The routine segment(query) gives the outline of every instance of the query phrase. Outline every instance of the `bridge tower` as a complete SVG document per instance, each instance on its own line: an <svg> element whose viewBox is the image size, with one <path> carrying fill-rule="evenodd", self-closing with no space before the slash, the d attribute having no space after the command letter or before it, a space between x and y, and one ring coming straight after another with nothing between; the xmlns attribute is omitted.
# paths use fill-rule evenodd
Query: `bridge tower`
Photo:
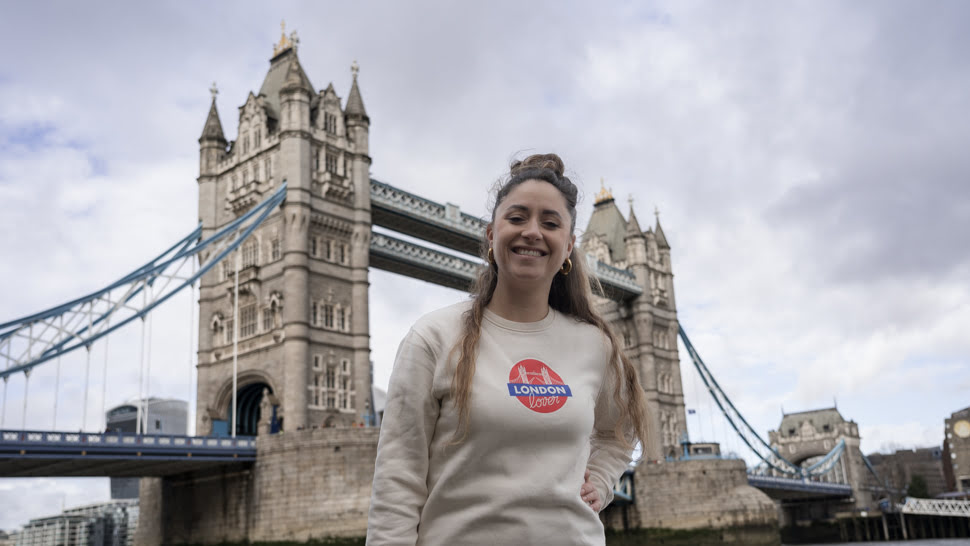
<svg viewBox="0 0 970 546"><path fill-rule="evenodd" d="M233 253L201 279L198 355L197 434L230 434L234 328L238 326L237 434L365 422L371 406L368 318L368 267L371 214L369 184L369 121L357 82L358 68L354 62L352 84L344 107L332 84L316 92L298 58L295 32L275 45L268 72L257 94L251 92L239 110L237 139L227 143L216 107L216 88L200 141L199 214L205 236L239 217L286 181L286 201L250 237L239 249L238 317L234 305L237 256Z"/></svg>
<svg viewBox="0 0 970 546"><path fill-rule="evenodd" d="M788 460L803 467L808 466L821 459L841 440L845 440L846 447L840 461L833 470L830 480L850 484L854 493L849 505L836 506L836 510L872 510L876 508L873 490L860 447L860 437L857 423L845 419L835 407L823 409L784 414L778 430L769 431L769 444Z"/></svg>
<svg viewBox="0 0 970 546"><path fill-rule="evenodd" d="M644 448L645 458L656 459L680 454L679 440L686 429L686 418L677 344L678 325L674 295L670 248L660 224L658 212L655 227L642 230L636 217L631 199L628 218L624 219L610 191L603 187L595 199L594 210L584 235L583 244L585 251L608 266L631 271L643 290L642 295L624 302L603 299L598 302L605 318L612 323L629 358L638 365L650 415L652 436L650 444Z"/></svg>

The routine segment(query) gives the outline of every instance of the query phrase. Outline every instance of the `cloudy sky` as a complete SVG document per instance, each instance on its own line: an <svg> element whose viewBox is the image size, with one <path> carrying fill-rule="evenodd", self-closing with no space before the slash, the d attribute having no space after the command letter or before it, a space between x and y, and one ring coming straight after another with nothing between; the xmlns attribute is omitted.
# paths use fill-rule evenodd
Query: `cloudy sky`
<svg viewBox="0 0 970 546"><path fill-rule="evenodd" d="M300 34L299 56L315 88L330 84L346 99L352 60L360 63L360 86L371 121L372 175L393 185L484 217L488 189L515 154L555 150L585 194L578 226L584 227L602 176L626 212L630 196L642 226L652 225L655 206L671 243L679 319L723 387L758 431L776 428L782 413L833 406L860 425L864 452L941 444L944 417L970 404L970 254L963 243L970 220L970 93L968 4L960 2L629 2L588 4L557 2L404 3L133 3L20 2L6 7L0 28L0 199L0 322L40 310L97 289L144 262L190 231L197 220L198 143L214 80L219 86L218 106L228 138L235 138L236 109L262 82L282 18ZM394 350L410 324L423 313L465 297L457 292L373 270L371 277L371 338L377 385L386 386ZM85 354L64 357L54 425L55 373L52 362L30 378L27 428L98 429L105 347L94 346L86 423L82 424ZM151 393L194 400L188 295L174 299L153 318ZM0 529L72 506L108 498L107 480L0 480ZM107 407L138 395L139 326L111 339ZM729 450L741 449L712 410L681 350L692 437L721 440ZM9 380L4 416L7 429L22 426L23 376Z"/></svg>

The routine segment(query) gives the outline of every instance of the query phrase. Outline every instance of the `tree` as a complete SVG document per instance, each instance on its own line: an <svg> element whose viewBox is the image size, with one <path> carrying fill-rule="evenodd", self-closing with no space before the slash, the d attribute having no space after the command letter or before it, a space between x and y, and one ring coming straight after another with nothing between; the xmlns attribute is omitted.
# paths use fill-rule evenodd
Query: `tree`
<svg viewBox="0 0 970 546"><path fill-rule="evenodd" d="M913 475L907 489L907 494L909 497L922 498L928 498L930 497L926 480L920 475Z"/></svg>

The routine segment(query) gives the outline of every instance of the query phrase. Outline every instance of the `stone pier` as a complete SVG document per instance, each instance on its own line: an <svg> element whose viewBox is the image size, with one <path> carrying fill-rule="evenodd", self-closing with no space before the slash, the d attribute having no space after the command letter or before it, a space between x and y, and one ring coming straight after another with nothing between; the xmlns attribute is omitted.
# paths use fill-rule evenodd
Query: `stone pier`
<svg viewBox="0 0 970 546"><path fill-rule="evenodd" d="M257 462L248 470L222 473L192 473L175 477L142 479L140 494L140 517L136 540L138 545L199 544L227 542L300 541L331 536L363 536L365 532L378 435L377 428L326 428L259 437Z"/></svg>

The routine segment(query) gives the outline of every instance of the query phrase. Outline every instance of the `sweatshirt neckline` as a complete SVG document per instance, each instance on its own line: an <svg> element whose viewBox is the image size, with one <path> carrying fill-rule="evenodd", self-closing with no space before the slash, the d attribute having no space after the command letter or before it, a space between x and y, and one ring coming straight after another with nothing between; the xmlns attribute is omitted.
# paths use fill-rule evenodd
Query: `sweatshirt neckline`
<svg viewBox="0 0 970 546"><path fill-rule="evenodd" d="M517 322L506 319L487 309L484 309L484 318L497 326L508 330L520 332L538 332L549 328L553 323L558 313L551 306L548 313L543 319L533 322Z"/></svg>

